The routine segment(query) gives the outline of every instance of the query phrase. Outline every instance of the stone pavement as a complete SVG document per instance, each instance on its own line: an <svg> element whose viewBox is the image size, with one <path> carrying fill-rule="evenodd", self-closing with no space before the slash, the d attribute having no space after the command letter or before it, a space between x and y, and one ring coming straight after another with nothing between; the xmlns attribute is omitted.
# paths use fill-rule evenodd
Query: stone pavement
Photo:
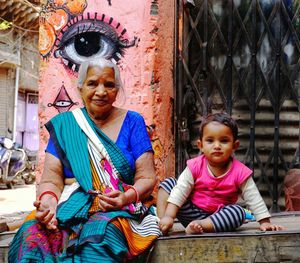
<svg viewBox="0 0 300 263"><path fill-rule="evenodd" d="M36 189L35 184L31 185L17 185L12 189L7 189L4 185L0 185L0 222L3 228L3 223L7 223L9 227L9 230L13 230L19 226L30 211L34 209L33 203L35 199ZM0 229L1 233L3 230Z"/></svg>

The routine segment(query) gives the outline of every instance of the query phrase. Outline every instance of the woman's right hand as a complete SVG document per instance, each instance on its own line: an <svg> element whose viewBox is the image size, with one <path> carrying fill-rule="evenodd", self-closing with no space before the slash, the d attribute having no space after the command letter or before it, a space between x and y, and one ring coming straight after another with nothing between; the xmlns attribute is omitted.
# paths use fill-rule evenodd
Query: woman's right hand
<svg viewBox="0 0 300 263"><path fill-rule="evenodd" d="M41 223L45 225L47 229L54 230L58 229L57 228L57 221L56 216L57 202L56 198L50 195L43 195L41 199L34 202L34 206L36 207L36 219Z"/></svg>
<svg viewBox="0 0 300 263"><path fill-rule="evenodd" d="M160 220L159 225L160 229L165 236L171 228L172 228L174 223L174 219L172 217L168 216L163 216Z"/></svg>

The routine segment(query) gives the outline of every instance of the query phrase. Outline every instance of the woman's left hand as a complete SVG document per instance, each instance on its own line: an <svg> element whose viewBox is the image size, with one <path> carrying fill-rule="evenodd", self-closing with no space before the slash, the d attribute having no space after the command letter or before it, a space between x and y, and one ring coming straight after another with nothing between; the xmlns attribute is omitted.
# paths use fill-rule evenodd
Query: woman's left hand
<svg viewBox="0 0 300 263"><path fill-rule="evenodd" d="M118 190L114 190L108 193L98 195L99 199L99 206L100 210L105 211L103 212L114 210L119 210L124 207L127 203L127 199L124 193Z"/></svg>

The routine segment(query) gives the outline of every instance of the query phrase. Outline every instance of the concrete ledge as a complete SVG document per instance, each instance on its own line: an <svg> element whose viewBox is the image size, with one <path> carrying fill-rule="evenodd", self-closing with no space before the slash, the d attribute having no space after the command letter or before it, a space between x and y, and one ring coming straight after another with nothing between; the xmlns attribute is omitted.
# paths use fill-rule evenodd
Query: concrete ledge
<svg viewBox="0 0 300 263"><path fill-rule="evenodd" d="M149 256L149 262L154 263L173 263L182 262L187 263L191 262L198 263L209 263L250 262L300 262L300 213L282 213L273 216L272 221L285 227L285 230L274 232L261 232L259 229L259 224L255 222L244 224L241 228L234 232L222 233L206 233L198 235L187 235L183 232L172 232L169 236L161 237L157 240Z"/></svg>
<svg viewBox="0 0 300 263"><path fill-rule="evenodd" d="M245 236L241 237L235 236L208 236L204 235L200 237L193 237L170 239L162 239L158 240L153 251L149 262L154 263L162 263L193 262L197 263L202 262L212 263L227 262L300 262L300 234L292 234L287 233L283 234L277 235L262 234L259 236Z"/></svg>
<svg viewBox="0 0 300 263"><path fill-rule="evenodd" d="M133 262L154 263L175 263L182 262L187 263L191 262L196 263L232 263L237 262L241 263L264 262L290 262L296 263L300 262L300 212L292 212L288 213L280 213L272 216L272 222L284 226L286 230L274 232L263 232L259 231L259 224L255 222L245 224L235 232L221 233L206 233L199 235L186 235L181 224L177 223L169 236L160 237L155 243L152 249ZM9 245L16 231L10 231L8 232L0 233L0 262L7 263L8 251Z"/></svg>
<svg viewBox="0 0 300 263"><path fill-rule="evenodd" d="M17 231L10 231L6 232L0 233L0 262L3 263L7 263L8 261L8 255L9 245L11 242L16 232Z"/></svg>

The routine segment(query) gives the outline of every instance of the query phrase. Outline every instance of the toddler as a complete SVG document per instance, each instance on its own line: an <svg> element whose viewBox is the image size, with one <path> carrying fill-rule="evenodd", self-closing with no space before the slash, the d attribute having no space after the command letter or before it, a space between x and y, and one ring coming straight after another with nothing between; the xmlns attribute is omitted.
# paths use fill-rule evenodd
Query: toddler
<svg viewBox="0 0 300 263"><path fill-rule="evenodd" d="M205 232L219 232L232 231L240 226L244 223L246 215L246 210L236 203L240 194L259 223L262 231L283 229L280 225L275 225L270 222L270 215L266 206L258 190L252 177L252 172L249 168L233 157L233 153L239 146L237 123L227 113L217 113L207 116L201 123L198 146L202 153L200 156L187 161L187 166L178 179L168 178L160 184L158 193L157 212L160 219L160 226L161 230L165 235L172 228L175 217L184 225L187 234L197 234Z"/></svg>

